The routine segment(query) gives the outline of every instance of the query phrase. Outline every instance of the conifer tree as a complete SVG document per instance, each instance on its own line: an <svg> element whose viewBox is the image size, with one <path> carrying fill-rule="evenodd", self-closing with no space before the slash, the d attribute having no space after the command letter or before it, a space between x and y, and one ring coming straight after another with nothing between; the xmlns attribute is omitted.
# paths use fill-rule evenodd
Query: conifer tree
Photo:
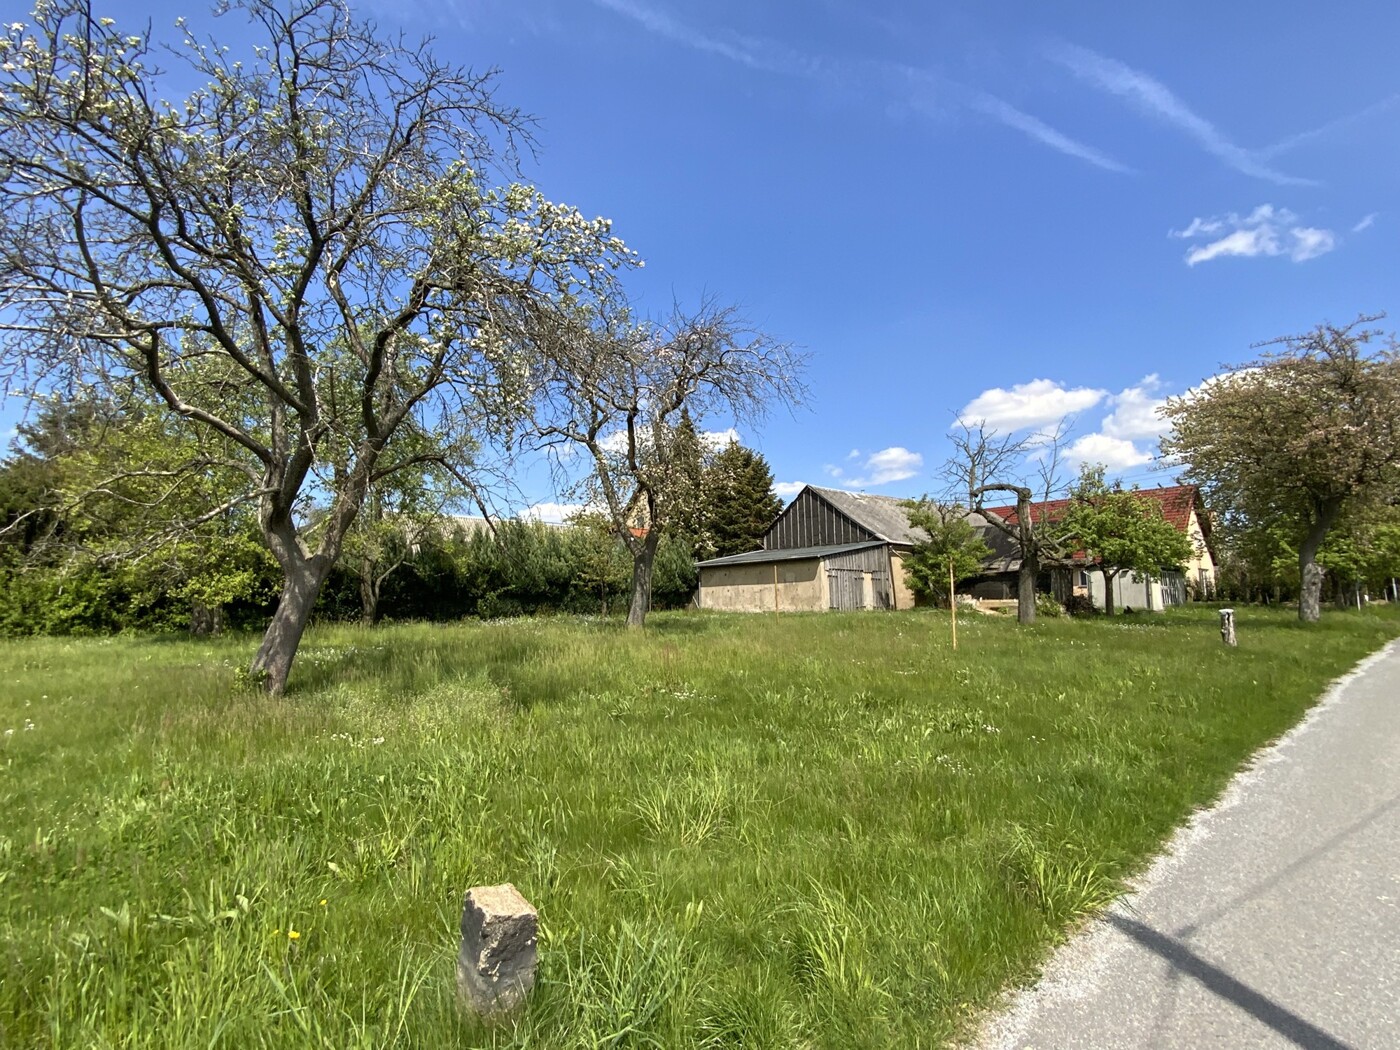
<svg viewBox="0 0 1400 1050"><path fill-rule="evenodd" d="M765 534L782 507L782 502L773 491L773 475L764 456L732 440L715 458L706 472L707 510L705 517L709 550L704 552L710 556L720 557L759 549Z"/></svg>

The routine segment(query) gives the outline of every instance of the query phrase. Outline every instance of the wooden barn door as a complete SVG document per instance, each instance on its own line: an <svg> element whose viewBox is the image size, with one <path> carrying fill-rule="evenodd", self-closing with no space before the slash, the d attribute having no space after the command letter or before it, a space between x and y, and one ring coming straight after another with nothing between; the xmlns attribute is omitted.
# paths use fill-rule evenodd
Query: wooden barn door
<svg viewBox="0 0 1400 1050"><path fill-rule="evenodd" d="M864 572L858 569L828 568L828 579L831 610L852 611L865 609L864 594Z"/></svg>

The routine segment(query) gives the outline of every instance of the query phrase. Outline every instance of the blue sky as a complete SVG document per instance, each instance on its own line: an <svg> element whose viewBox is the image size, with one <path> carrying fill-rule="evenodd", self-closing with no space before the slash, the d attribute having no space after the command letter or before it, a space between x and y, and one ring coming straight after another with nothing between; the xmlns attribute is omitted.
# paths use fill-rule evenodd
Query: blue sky
<svg viewBox="0 0 1400 1050"><path fill-rule="evenodd" d="M541 152L525 173L553 198L608 217L647 265L628 280L642 308L659 314L709 295L740 305L753 322L809 354L811 400L793 416L781 411L741 438L766 454L785 495L801 481L900 495L936 490L950 427L961 412L1005 431L1029 432L1071 412L1075 453L1147 485L1170 478L1149 468L1158 428L1154 403L1253 353L1251 343L1397 307L1400 215L1400 79L1394 62L1400 7L1290 3L1079 4L871 3L835 0L759 4L693 0L354 0L387 31L434 35L438 55L480 67L500 67L499 97L538 116ZM200 5L156 3L146 9L157 29Z"/></svg>

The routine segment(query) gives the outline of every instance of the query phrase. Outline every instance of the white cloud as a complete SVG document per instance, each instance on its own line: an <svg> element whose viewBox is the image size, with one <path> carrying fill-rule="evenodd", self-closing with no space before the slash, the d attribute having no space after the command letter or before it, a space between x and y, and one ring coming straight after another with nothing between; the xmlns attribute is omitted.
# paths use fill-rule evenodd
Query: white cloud
<svg viewBox="0 0 1400 1050"><path fill-rule="evenodd" d="M599 445L604 451L619 454L626 452L628 447L628 438L626 430L619 430L603 436L599 441Z"/></svg>
<svg viewBox="0 0 1400 1050"><path fill-rule="evenodd" d="M1054 150L1089 163L1104 170L1122 174L1131 174L1132 170L1099 150L1073 139L1035 117L1023 112L1001 99L989 94L979 92L973 94L971 102L972 108Z"/></svg>
<svg viewBox="0 0 1400 1050"><path fill-rule="evenodd" d="M1153 462L1153 456L1149 453L1139 450L1132 441L1099 433L1084 436L1074 441L1066 451L1065 458L1072 463L1102 464L1111 473Z"/></svg>
<svg viewBox="0 0 1400 1050"><path fill-rule="evenodd" d="M958 413L958 423L971 426L982 425L992 430L1013 431L1045 425L1094 406L1106 396L1106 391L1087 388L1067 389L1058 382L1046 379L1036 379L1027 383L1014 385L1010 389L992 388L980 393Z"/></svg>
<svg viewBox="0 0 1400 1050"><path fill-rule="evenodd" d="M729 32L719 34L703 31L654 6L635 0L593 0L594 4L630 20L652 34L698 52L714 55L754 70L819 80L843 89L867 90L870 83L882 75L905 87L908 105L938 118L949 101L981 113L1057 151L1111 172L1128 173L1132 170L1098 150L1076 140L993 95L957 83L939 75L895 63L841 63L799 52L771 39L748 37Z"/></svg>
<svg viewBox="0 0 1400 1050"><path fill-rule="evenodd" d="M830 464L824 465L823 470L839 484L854 488L876 487L914 477L923 468L923 454L898 446L893 446L871 454L862 462L859 476L849 475L839 467Z"/></svg>
<svg viewBox="0 0 1400 1050"><path fill-rule="evenodd" d="M807 484L806 482L797 481L793 482L778 482L773 485L773 491L779 498L785 501L789 500L796 496Z"/></svg>
<svg viewBox="0 0 1400 1050"><path fill-rule="evenodd" d="M1171 236L1188 239L1200 236L1213 236L1219 233L1225 228L1225 224L1219 219L1213 219L1207 220L1196 217L1187 227L1179 231L1170 231Z"/></svg>
<svg viewBox="0 0 1400 1050"><path fill-rule="evenodd" d="M1223 257L1286 256L1297 264L1333 251L1337 243L1334 232L1327 229L1298 225L1298 215L1285 208L1275 208L1268 203L1258 206L1245 217L1234 213L1208 219L1196 218L1184 229L1169 231L1171 237L1191 240L1215 235L1226 230L1232 231L1218 239L1191 247L1186 254L1185 261L1189 266Z"/></svg>
<svg viewBox="0 0 1400 1050"><path fill-rule="evenodd" d="M1155 373L1145 377L1136 385L1126 388L1110 398L1114 410L1103 419L1100 428L1103 435L1115 439L1157 441L1169 426L1159 413L1166 400L1151 396L1161 387L1160 378Z"/></svg>
<svg viewBox="0 0 1400 1050"><path fill-rule="evenodd" d="M1368 214L1364 217L1352 227L1352 232L1357 233L1361 232L1373 226L1375 221L1379 217L1379 212L1373 212Z"/></svg>
<svg viewBox="0 0 1400 1050"><path fill-rule="evenodd" d="M859 448L853 448L846 456L847 461L859 460L861 454Z"/></svg>
<svg viewBox="0 0 1400 1050"><path fill-rule="evenodd" d="M736 428L732 427L719 431L702 431L699 436L702 443L709 446L713 450L717 451L722 450L732 442L740 443L740 435Z"/></svg>
<svg viewBox="0 0 1400 1050"><path fill-rule="evenodd" d="M1271 157L1291 150L1317 139L1329 136L1341 129L1367 120L1393 107L1400 102L1400 94L1393 94L1356 112L1342 116L1316 128L1292 135L1270 146L1254 151L1258 157Z"/></svg>
<svg viewBox="0 0 1400 1050"><path fill-rule="evenodd" d="M813 76L822 75L821 64L774 41L744 37L734 34L719 36L702 31L657 8L631 0L592 0L598 5L635 22L651 33L693 50L716 55L754 70L784 74Z"/></svg>
<svg viewBox="0 0 1400 1050"><path fill-rule="evenodd" d="M923 459L921 454L897 446L882 450L871 455L865 462L864 469L871 474L864 484L879 485L907 479L914 476L922 468Z"/></svg>
<svg viewBox="0 0 1400 1050"><path fill-rule="evenodd" d="M519 517L525 520L532 520L554 524L561 524L584 509L584 505L552 502L541 502L528 507L520 513Z"/></svg>
<svg viewBox="0 0 1400 1050"><path fill-rule="evenodd" d="M1332 251L1336 245L1335 236L1331 230L1309 227L1298 227L1289 231L1293 239L1289 255L1294 262L1302 262Z"/></svg>
<svg viewBox="0 0 1400 1050"><path fill-rule="evenodd" d="M1237 146L1207 120L1194 112L1166 86L1151 76L1114 59L1075 45L1061 44L1049 48L1049 56L1077 76L1101 90L1128 100L1154 117L1174 126L1196 141L1204 150L1240 173L1284 185L1311 185L1311 181L1284 174L1267 166L1262 155Z"/></svg>

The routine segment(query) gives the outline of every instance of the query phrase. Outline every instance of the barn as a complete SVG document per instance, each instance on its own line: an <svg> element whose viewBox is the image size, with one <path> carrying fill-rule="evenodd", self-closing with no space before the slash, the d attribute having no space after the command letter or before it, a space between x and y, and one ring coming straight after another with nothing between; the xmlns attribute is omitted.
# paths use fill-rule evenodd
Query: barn
<svg viewBox="0 0 1400 1050"><path fill-rule="evenodd" d="M699 562L699 606L722 611L779 612L913 608L915 602L904 575L903 558L927 534L909 524L904 500L806 485L775 520L764 537L761 550Z"/></svg>
<svg viewBox="0 0 1400 1050"><path fill-rule="evenodd" d="M915 601L906 581L903 560L926 535L909 524L905 500L806 485L769 528L760 550L699 562L699 607L724 611L779 612L913 608ZM1141 490L1141 495L1160 504L1165 518L1191 539L1194 554L1184 571L1167 570L1150 580L1126 573L1115 579L1115 606L1155 610L1214 593L1215 569L1207 515L1194 485ZM992 550L981 575L968 586L972 597L985 601L1014 601L1020 558L1014 542L975 512L967 515ZM1104 607L1104 576L1082 554L1044 565L1037 587L1062 599L1084 594L1099 608ZM1068 509L1068 500L1033 504L1036 520L1055 520ZM985 511L1014 523L1015 507L997 507Z"/></svg>

